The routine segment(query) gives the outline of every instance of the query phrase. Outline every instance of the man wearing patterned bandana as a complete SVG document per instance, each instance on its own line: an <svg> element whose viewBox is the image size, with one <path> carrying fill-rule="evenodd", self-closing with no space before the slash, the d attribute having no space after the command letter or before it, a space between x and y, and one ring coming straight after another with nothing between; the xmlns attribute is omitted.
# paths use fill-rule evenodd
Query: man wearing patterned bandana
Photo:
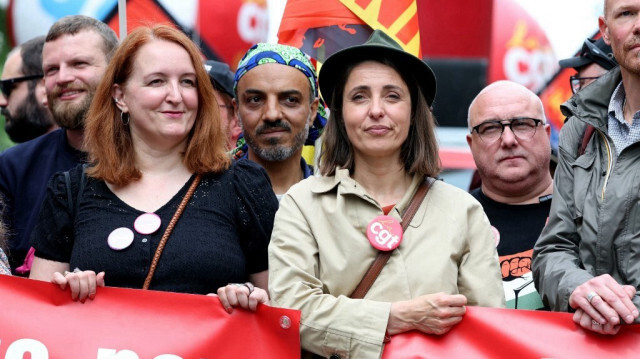
<svg viewBox="0 0 640 359"><path fill-rule="evenodd" d="M318 95L317 77L315 69L308 56L296 48L284 45L260 43L250 48L238 65L234 81L235 102L238 120L243 130L243 136L239 141L233 156L239 159L249 159L263 166L269 175L274 191L279 198L294 184L314 173L301 156L304 144L312 144L319 136L326 121L324 110Z"/></svg>

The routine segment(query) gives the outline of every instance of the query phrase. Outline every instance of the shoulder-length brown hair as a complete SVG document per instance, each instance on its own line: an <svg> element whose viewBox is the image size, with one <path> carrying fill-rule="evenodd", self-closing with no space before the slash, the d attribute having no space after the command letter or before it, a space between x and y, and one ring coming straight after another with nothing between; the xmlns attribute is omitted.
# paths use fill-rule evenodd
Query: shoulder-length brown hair
<svg viewBox="0 0 640 359"><path fill-rule="evenodd" d="M322 149L319 168L322 175L333 176L338 167L348 169L352 175L355 168L353 147L347 135L342 111L344 90L348 77L355 67L365 61L375 61L391 67L398 72L409 88L411 99L411 118L408 136L401 148L401 159L405 170L410 174L414 174L434 177L438 175L440 171L437 140L435 133L435 119L414 76L410 74L409 70L396 66L389 58L381 58L377 59L369 59L354 63L347 67L336 83L330 103L330 116L324 131Z"/></svg>
<svg viewBox="0 0 640 359"><path fill-rule="evenodd" d="M132 72L138 50L144 45L154 40L163 40L178 44L188 52L195 70L198 96L198 110L194 124L188 136L183 161L186 167L194 173L220 172L228 168L231 160L225 150L226 139L222 130L220 117L212 86L203 65L199 50L187 36L178 30L166 25L156 25L151 27L138 27L129 34L115 52L97 89L85 121L85 143L91 165L87 171L88 175L120 186L126 185L141 178L142 174L136 166L134 152L129 127L121 121L120 112L112 98L112 88L114 84L125 85Z"/></svg>

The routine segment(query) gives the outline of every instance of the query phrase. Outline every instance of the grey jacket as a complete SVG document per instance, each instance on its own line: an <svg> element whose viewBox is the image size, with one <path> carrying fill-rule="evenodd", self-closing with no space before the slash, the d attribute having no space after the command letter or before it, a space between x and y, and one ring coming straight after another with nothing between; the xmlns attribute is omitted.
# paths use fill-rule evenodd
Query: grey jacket
<svg viewBox="0 0 640 359"><path fill-rule="evenodd" d="M555 187L549 220L534 248L532 268L536 286L546 304L554 311L570 311L569 298L576 287L594 277L608 273L619 283L640 287L640 145L636 143L628 147L616 158L614 145L607 131L609 101L613 92L621 80L620 70L616 68L584 89L562 105L561 109L568 118L560 134L559 161L554 180ZM597 128L583 155L577 156L587 123ZM638 308L640 301L637 293L633 302Z"/></svg>

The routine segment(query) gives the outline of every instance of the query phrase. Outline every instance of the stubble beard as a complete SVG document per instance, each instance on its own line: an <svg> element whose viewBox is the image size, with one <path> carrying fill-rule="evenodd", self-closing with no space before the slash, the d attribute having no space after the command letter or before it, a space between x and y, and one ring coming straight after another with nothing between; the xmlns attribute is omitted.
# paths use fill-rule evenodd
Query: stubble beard
<svg viewBox="0 0 640 359"><path fill-rule="evenodd" d="M258 157L266 161L273 162L277 162L284 161L290 158L302 148L308 136L310 126L309 125L310 114L305 123L305 127L295 135L293 144L290 146L279 145L279 138L271 138L268 142L268 146L262 147L255 139L254 134L242 133L248 145ZM256 128L256 133L260 132L260 128ZM238 114L238 119L242 124L242 121Z"/></svg>

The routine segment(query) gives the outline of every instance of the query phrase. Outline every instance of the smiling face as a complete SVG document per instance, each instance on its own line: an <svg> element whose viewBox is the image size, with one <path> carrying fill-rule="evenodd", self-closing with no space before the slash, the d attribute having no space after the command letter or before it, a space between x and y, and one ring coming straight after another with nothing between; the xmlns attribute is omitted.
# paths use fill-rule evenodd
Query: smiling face
<svg viewBox="0 0 640 359"><path fill-rule="evenodd" d="M81 129L96 89L105 71L107 64L107 56L104 52L103 40L99 34L91 30L83 30L74 35L63 35L56 39L45 43L43 50L43 69L45 76L45 84L49 106L55 121L62 127L69 129Z"/></svg>
<svg viewBox="0 0 640 359"><path fill-rule="evenodd" d="M640 0L607 0L605 6L605 12L604 17L600 17L599 24L602 35L606 43L611 45L615 57L623 71L627 71L640 77Z"/></svg>
<svg viewBox="0 0 640 359"><path fill-rule="evenodd" d="M274 63L269 63L258 66L250 70L237 83L237 115L243 130L243 134L249 146L249 159L257 158L266 161L284 161L296 154L300 154L308 133L309 128L316 114L319 99L313 98L309 81L305 75L299 70L290 66Z"/></svg>
<svg viewBox="0 0 640 359"><path fill-rule="evenodd" d="M524 189L530 190L541 183L550 180L549 165L550 158L549 125L539 124L532 138L517 138L509 127L505 127L501 137L494 142L488 143L479 137L478 133L474 132L467 135L467 141L471 150L484 186L489 186L492 192L520 192ZM544 115L541 103L537 96L524 87L520 85L506 81L502 81L491 85L481 92L472 103L469 115L469 127L471 128L487 121L496 120L503 121L518 117L525 117L544 120Z"/></svg>
<svg viewBox="0 0 640 359"><path fill-rule="evenodd" d="M411 120L411 96L407 85L397 71L391 67L377 62L367 61L354 67L348 76L345 86L343 95L342 116L344 120L346 133L353 147L356 165L361 160L365 158L391 158L395 161L400 161L401 148L408 136Z"/></svg>
<svg viewBox="0 0 640 359"><path fill-rule="evenodd" d="M195 70L191 60L186 50L176 43L162 40L152 40L141 47L136 53L131 74L124 84L113 86L113 96L118 100L117 104L120 110L130 115L129 125L134 146L143 143L147 146L159 149L173 148L177 146L183 146L194 124L198 109L198 96Z"/></svg>

